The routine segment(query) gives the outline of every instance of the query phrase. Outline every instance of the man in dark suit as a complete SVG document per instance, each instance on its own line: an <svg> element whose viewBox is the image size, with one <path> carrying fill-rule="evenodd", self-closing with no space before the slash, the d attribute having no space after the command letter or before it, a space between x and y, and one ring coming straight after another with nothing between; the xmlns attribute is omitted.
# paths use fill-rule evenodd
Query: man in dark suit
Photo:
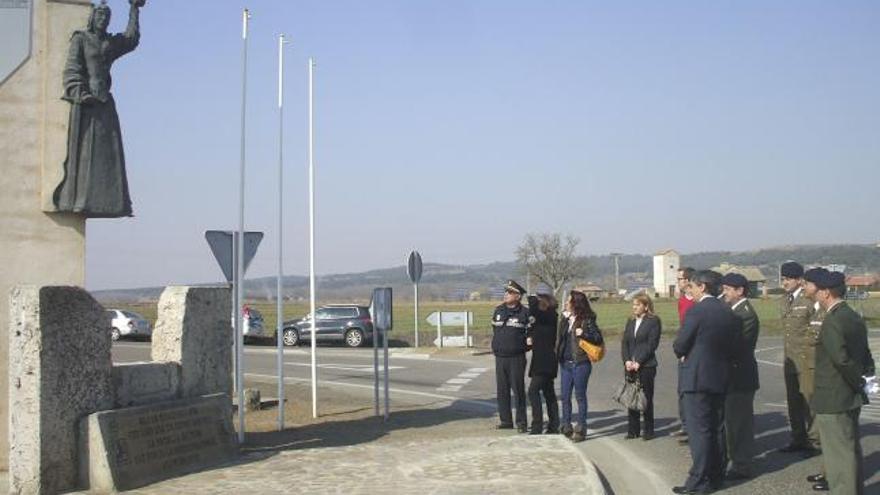
<svg viewBox="0 0 880 495"><path fill-rule="evenodd" d="M684 401L692 463L685 485L673 487L673 492L680 494L709 493L721 486L723 478L723 448L720 433L725 394L728 388L730 361L742 323L718 297L722 275L714 271L702 270L695 273L690 286L691 293L696 303L688 313L673 345L674 352L681 362L679 388L684 397Z"/></svg>
<svg viewBox="0 0 880 495"><path fill-rule="evenodd" d="M754 354L760 330L759 318L748 300L749 290L747 278L737 273L728 273L722 279L722 290L725 301L742 323L735 354L731 360L731 375L724 407L724 427L726 451L731 464L724 478L731 479L745 479L751 477L751 464L754 453L754 419L753 404L755 393L759 386L758 368L756 359Z"/></svg>
<svg viewBox="0 0 880 495"><path fill-rule="evenodd" d="M874 364L868 347L867 332L865 321L842 300L846 290L844 274L837 272L821 273L815 283L817 288L816 299L826 312L819 334L819 344L816 348L815 390L811 400L822 442L822 453L827 485L832 494L851 494L860 495L864 493L863 459L859 436L859 417L861 406L867 403L864 375L873 374Z"/></svg>

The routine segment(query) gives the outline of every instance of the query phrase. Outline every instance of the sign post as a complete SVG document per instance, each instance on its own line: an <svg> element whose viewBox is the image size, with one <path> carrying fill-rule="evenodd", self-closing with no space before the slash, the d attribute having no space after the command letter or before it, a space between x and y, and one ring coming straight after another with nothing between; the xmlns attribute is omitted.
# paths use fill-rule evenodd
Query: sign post
<svg viewBox="0 0 880 495"><path fill-rule="evenodd" d="M205 232L205 237L227 281L232 286L232 317L234 337L234 354L235 386L239 400L239 442L243 442L244 431L243 384L243 340L241 319L243 286L244 274L254 256L263 237L263 232L245 232L241 237L239 231L226 231L213 230Z"/></svg>
<svg viewBox="0 0 880 495"><path fill-rule="evenodd" d="M418 285L422 275L423 267L422 259L418 251L413 250L409 255L407 261L407 273L414 286L414 321L415 325L414 336L414 347L419 348L419 320L418 305L419 301L418 290Z"/></svg>
<svg viewBox="0 0 880 495"><path fill-rule="evenodd" d="M388 343L388 332L392 330L393 326L392 299L392 288L374 288L370 306L370 311L373 324L374 370L374 384L375 414L379 416L379 382L378 359L378 340L381 335L383 341L384 357L384 420L387 421L389 417L389 366Z"/></svg>
<svg viewBox="0 0 880 495"><path fill-rule="evenodd" d="M450 312L438 311L430 314L425 320L430 324L437 327L437 337L434 341L434 345L441 348L448 345L454 347L470 347L469 327L473 324L473 312ZM443 325L452 326L464 326L464 337L460 336L451 336L444 338L443 333Z"/></svg>

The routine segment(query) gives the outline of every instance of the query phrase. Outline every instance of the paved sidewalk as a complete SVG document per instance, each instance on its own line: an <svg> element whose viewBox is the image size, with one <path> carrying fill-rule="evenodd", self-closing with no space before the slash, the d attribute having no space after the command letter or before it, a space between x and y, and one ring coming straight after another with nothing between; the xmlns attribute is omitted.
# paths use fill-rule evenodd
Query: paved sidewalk
<svg viewBox="0 0 880 495"><path fill-rule="evenodd" d="M351 446L294 450L274 453L252 452L247 454L236 464L163 482L129 492L135 494L211 494L249 492L258 487L260 493L268 494L296 492L314 494L336 493L355 494L489 494L579 493L600 495L605 492L594 466L565 438L557 435L528 436L523 435L496 436L461 438L437 441L386 442L378 445L364 444Z"/></svg>

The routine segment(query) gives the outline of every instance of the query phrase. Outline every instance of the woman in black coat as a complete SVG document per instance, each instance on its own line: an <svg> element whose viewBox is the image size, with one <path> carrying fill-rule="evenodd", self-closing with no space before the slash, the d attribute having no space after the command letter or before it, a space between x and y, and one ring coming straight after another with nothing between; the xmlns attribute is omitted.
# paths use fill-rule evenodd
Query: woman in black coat
<svg viewBox="0 0 880 495"><path fill-rule="evenodd" d="M642 413L644 420L644 429L640 432L640 411L631 409L628 412L628 432L625 438L632 439L641 436L643 440L650 440L654 438L653 393L658 362L655 353L658 347L662 328L661 320L654 313L653 303L649 296L640 293L633 300L633 313L626 324L621 347L626 380L639 380L647 400L645 409Z"/></svg>
<svg viewBox="0 0 880 495"><path fill-rule="evenodd" d="M548 425L545 433L551 434L559 432L559 418L557 397L555 391L554 380L557 375L558 362L555 351L556 341L557 303L554 297L548 294L540 294L536 296L528 296L528 302L531 326L527 333L527 343L531 349L532 353L529 371L530 382L528 390L528 395L532 412L532 423L529 434L541 434L543 430L543 415L541 397L542 392L547 405L548 415Z"/></svg>

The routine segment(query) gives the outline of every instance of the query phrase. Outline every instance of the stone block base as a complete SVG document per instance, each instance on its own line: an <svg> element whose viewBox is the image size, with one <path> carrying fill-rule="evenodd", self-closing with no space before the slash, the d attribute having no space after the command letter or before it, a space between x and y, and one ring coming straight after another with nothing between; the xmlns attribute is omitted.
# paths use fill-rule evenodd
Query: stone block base
<svg viewBox="0 0 880 495"><path fill-rule="evenodd" d="M238 452L231 420L231 409L229 397L223 393L200 397L95 413L84 418L80 425L80 480L92 493L108 493L135 488L158 481L207 468L233 459Z"/></svg>

